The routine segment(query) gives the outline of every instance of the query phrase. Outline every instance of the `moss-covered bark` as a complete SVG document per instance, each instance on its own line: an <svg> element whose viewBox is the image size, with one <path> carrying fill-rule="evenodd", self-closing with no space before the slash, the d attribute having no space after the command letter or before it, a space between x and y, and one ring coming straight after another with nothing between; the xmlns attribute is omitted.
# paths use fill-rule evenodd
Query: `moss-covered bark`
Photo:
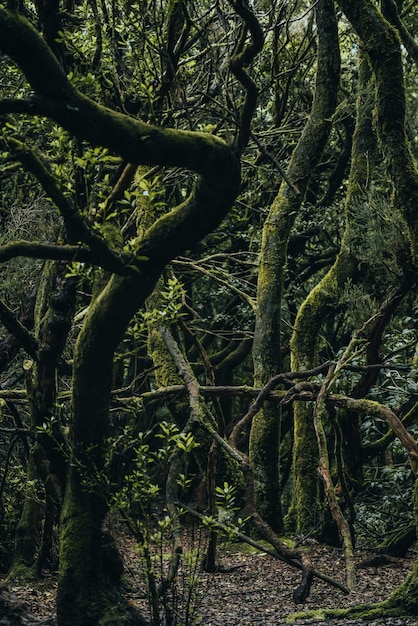
<svg viewBox="0 0 418 626"><path fill-rule="evenodd" d="M15 539L12 564L8 573L8 580L29 580L36 577L35 563L41 535L42 509L43 490L32 454L30 455L27 466L25 495L23 507L21 515L15 531Z"/></svg>
<svg viewBox="0 0 418 626"><path fill-rule="evenodd" d="M318 41L317 69L314 101L310 115L290 162L286 179L292 181L293 186L283 182L270 210L263 229L257 289L257 305L255 334L253 348L255 386L262 386L281 369L281 303L283 295L283 271L286 263L288 240L311 176L319 161L331 128L331 118L336 106L340 64L337 27L332 1L321 0L316 6ZM255 416L251 430L250 449L251 462L254 468L254 477L257 508L266 520L276 529L281 522L279 483L279 471L280 411L269 403Z"/></svg>
<svg viewBox="0 0 418 626"><path fill-rule="evenodd" d="M113 368L113 355L131 318L150 292L158 275L157 268L146 276L140 276L136 279L112 277L102 292L91 305L87 317L78 337L74 354L73 377L73 455L61 519L60 558L60 570L58 600L58 617L60 626L73 624L88 625L99 624L115 600L115 590L106 587L103 575L101 541L102 525L106 510L106 490L103 484L104 459L108 432L108 416Z"/></svg>
<svg viewBox="0 0 418 626"><path fill-rule="evenodd" d="M26 362L26 373L28 396L30 404L32 426L35 438L29 454L25 500L21 518L16 530L15 546L9 578L24 577L26 568L26 576L33 577L36 573L35 562L40 542L42 521L45 508L42 503L45 497L59 508L62 500L66 476L66 460L63 453L65 445L59 423L54 417L57 389L56 382L57 370L71 324L75 298L75 282L64 278L65 266L47 262L44 269L39 289L35 310L35 331L37 343L36 362ZM43 546L42 554L46 555L48 551L47 546Z"/></svg>
<svg viewBox="0 0 418 626"><path fill-rule="evenodd" d="M298 311L291 341L292 369L296 371L311 368L318 364L318 346L321 330L327 318L337 306L347 280L355 280L358 262L356 251L364 233L363 225L367 218L366 191L375 156L376 141L372 127L373 89L369 83L370 71L367 60L362 59L360 63L359 93L357 108L356 130L354 134L349 185L346 200L346 226L339 254L334 264L321 281L312 290ZM312 416L312 407L302 403L296 403L294 409L295 433L293 455L293 469L294 485L290 509L286 521L288 527L303 532L317 524L321 506L318 500L318 479L316 469L318 465L318 452Z"/></svg>
<svg viewBox="0 0 418 626"><path fill-rule="evenodd" d="M99 491L92 491L99 486L93 484L98 477L91 468L87 477L82 471L72 468L61 518L59 585L57 601L57 611L58 623L66 625L75 624L85 626L107 624L117 626L126 624L133 625L144 623L139 615L124 602L118 591L104 577L102 534L102 524L106 509L104 495ZM84 479L91 481L90 487L82 484Z"/></svg>
<svg viewBox="0 0 418 626"><path fill-rule="evenodd" d="M376 85L376 106L375 110L376 126L384 155L387 168L393 184L395 205L400 211L408 226L412 252L416 265L418 252L418 222L416 208L418 201L418 174L405 132L405 112L406 106L402 57L399 37L395 29L388 23L370 0L362 0L354 3L344 0L339 0L338 3L357 32L368 55L373 69Z"/></svg>
<svg viewBox="0 0 418 626"><path fill-rule="evenodd" d="M158 386L163 387L173 385L182 384L182 380L178 373L174 362L168 351L159 329L163 319L158 316L164 307L161 292L164 288L170 270L167 268L157 282L152 292L145 303L145 308L150 317L148 321L147 336L148 340L147 345L148 353L151 357L155 370L154 376ZM137 215L136 224L138 236L142 237L151 226L163 213L161 206L155 207L152 201L146 196L141 195L137 202ZM174 398L168 405L173 417L179 424L187 420L187 401L183 398ZM147 169L141 167L134 176L134 186L138 185L141 177ZM158 191L160 196L164 198L164 190L161 185L152 189L155 195ZM180 8L175 2L170 10L174 11Z"/></svg>
<svg viewBox="0 0 418 626"><path fill-rule="evenodd" d="M385 160L394 188L394 204L401 212L408 226L412 253L417 266L418 240L418 222L416 210L418 195L418 175L405 134L405 96L403 80L403 69L400 42L396 32L382 16L373 3L368 0L359 0L355 2L340 0L338 3L358 33L364 48L370 59L376 83L376 124ZM382 618L394 616L416 616L418 612L418 560L416 560L413 570L402 585L384 602L356 607L345 610L324 611L315 617L338 617L364 619ZM414 491L414 505L415 519L418 527L418 483L416 479ZM303 618L310 617L309 613L304 613Z"/></svg>
<svg viewBox="0 0 418 626"><path fill-rule="evenodd" d="M39 429L44 425L48 426L43 432L39 430L36 438L40 451L36 457L38 464L38 470L50 497L59 508L62 501L66 478L67 462L65 456L66 444L59 418L56 414L57 382L58 373L69 332L71 328L75 305L76 291L76 280L66 276L67 268L64 263L46 264L42 282L46 289L41 288L37 302L35 328L39 345L38 360L35 369L30 396L34 427Z"/></svg>

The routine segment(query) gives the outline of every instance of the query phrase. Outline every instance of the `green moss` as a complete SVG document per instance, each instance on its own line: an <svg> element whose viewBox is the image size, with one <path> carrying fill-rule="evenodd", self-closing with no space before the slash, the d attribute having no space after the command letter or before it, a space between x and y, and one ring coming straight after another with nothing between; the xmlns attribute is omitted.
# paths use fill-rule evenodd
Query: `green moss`
<svg viewBox="0 0 418 626"><path fill-rule="evenodd" d="M253 347L254 375L256 385L263 385L274 375L281 371L281 305L283 297L283 275L286 264L288 241L310 179L320 159L331 129L331 118L336 106L340 64L337 26L332 2L324 2L317 13L318 41L318 56L315 95L311 112L299 141L292 155L287 174L287 181L292 181L292 186L284 180L272 205L263 230L257 289L257 307L255 333ZM251 429L250 454L254 470L256 503L257 508L277 527L277 523L281 518L278 469L281 413L276 407L266 405L255 418Z"/></svg>
<svg viewBox="0 0 418 626"><path fill-rule="evenodd" d="M250 461L253 468L254 486L254 492L257 509L259 513L270 525L276 531L282 529L282 516L279 485L279 447L281 414L276 404L265 403L263 409L257 413L253 420L250 442Z"/></svg>
<svg viewBox="0 0 418 626"><path fill-rule="evenodd" d="M39 580L39 576L35 566L28 566L22 563L15 563L10 570L7 575L6 580L9 583L29 583L33 584L34 581Z"/></svg>
<svg viewBox="0 0 418 626"><path fill-rule="evenodd" d="M418 174L405 132L405 96L401 47L398 33L382 16L373 3L363 1L354 3L346 0L340 0L339 4L357 31L368 54L373 68L376 86L376 106L375 115L377 129L382 146L388 171L394 186L394 204L400 211L408 226L410 241L415 263L418 264L418 223L416 219L416 208L418 201Z"/></svg>
<svg viewBox="0 0 418 626"><path fill-rule="evenodd" d="M291 365L293 372L314 367L318 364L318 351L322 328L326 320L336 310L347 281L357 281L357 243L364 233L364 216L368 214L364 207L364 195L373 165L376 142L372 127L371 113L373 101L370 97L370 69L367 63L360 59L360 77L356 127L353 140L352 159L346 204L346 226L339 253L334 264L323 278L311 291L299 309L295 322L290 345L291 349ZM312 407L296 401L294 409L293 486L291 506L285 521L287 529L302 532L317 524L320 505L318 501L319 487L317 474L318 460L318 449L313 422Z"/></svg>
<svg viewBox="0 0 418 626"><path fill-rule="evenodd" d="M294 405L293 481L292 500L285 522L286 529L303 532L316 525L321 506L319 502L319 487L317 475L318 459L318 449L312 416L312 406L297 401ZM314 367L317 363L320 332L324 322L337 303L345 283L352 275L356 261L353 256L342 251L338 257L334 265L321 282L312 290L299 310L295 321L293 334L291 340L292 370L297 371Z"/></svg>
<svg viewBox="0 0 418 626"><path fill-rule="evenodd" d="M120 601L116 605L112 605L105 613L98 622L98 626L145 626L150 623L142 618L140 614L130 605L126 602Z"/></svg>
<svg viewBox="0 0 418 626"><path fill-rule="evenodd" d="M34 578L36 573L35 561L40 541L40 528L42 516L42 510L41 497L37 490L41 488L32 453L29 455L26 480L25 497L22 512L16 528L15 539L15 543L11 568L8 574L8 580L30 580Z"/></svg>
<svg viewBox="0 0 418 626"><path fill-rule="evenodd" d="M164 387L174 385L183 385L183 382L179 375L176 367L166 347L162 337L157 328L151 327L148 333L148 350L153 362L155 369L155 377L157 382L160 387ZM172 404L179 404L179 412L187 411L188 401L179 399L181 400L174 400Z"/></svg>
<svg viewBox="0 0 418 626"><path fill-rule="evenodd" d="M293 623L297 620L301 620L316 619L320 620L335 619L348 619L371 620L377 618L383 619L390 617L401 617L416 616L415 612L410 613L399 607L394 607L388 602L380 602L380 603L361 605L357 607L353 607L346 609L337 609L317 610L295 613L288 616L286 620L287 623Z"/></svg>
<svg viewBox="0 0 418 626"><path fill-rule="evenodd" d="M60 537L59 579L57 601L59 623L64 626L76 624L80 626L96 626L108 607L114 604L113 590L106 587L103 574L101 542L101 529L105 511L105 504L102 495L82 487L82 478L74 466L72 466L61 516Z"/></svg>
<svg viewBox="0 0 418 626"><path fill-rule="evenodd" d="M318 457L318 450L312 418L312 408L308 405L298 402L294 405L294 438L293 461L293 477L292 500L285 521L285 527L288 531L303 533L311 529L317 524L321 506L319 500L319 485L317 477Z"/></svg>
<svg viewBox="0 0 418 626"><path fill-rule="evenodd" d="M39 338L39 333L42 320L47 310L50 295L54 288L57 275L57 263L53 261L46 261L43 269L40 283L38 289L36 300L34 316L35 335Z"/></svg>

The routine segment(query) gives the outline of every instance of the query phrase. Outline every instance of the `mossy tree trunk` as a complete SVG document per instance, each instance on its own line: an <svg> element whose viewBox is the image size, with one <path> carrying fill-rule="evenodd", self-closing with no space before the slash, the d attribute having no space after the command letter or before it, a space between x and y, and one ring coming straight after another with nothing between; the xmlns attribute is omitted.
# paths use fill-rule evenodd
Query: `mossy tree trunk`
<svg viewBox="0 0 418 626"><path fill-rule="evenodd" d="M368 213L367 202L367 189L375 160L376 140L372 125L372 113L374 102L374 91L370 81L371 73L367 59L361 58L359 66L359 92L357 106L356 128L353 139L349 184L346 200L346 225L340 251L334 264L324 277L309 294L298 311L291 340L292 369L296 371L310 369L318 364L318 346L322 328L328 318L336 309L347 281L351 280L355 282L360 277L356 275L358 264L357 250L361 247ZM294 409L293 488L292 499L286 522L290 528L299 532L307 531L317 525L320 519L321 508L317 470L318 464L318 449L314 428L312 407L304 403L295 403Z"/></svg>
<svg viewBox="0 0 418 626"><path fill-rule="evenodd" d="M281 307L283 295L283 277L286 260L289 237L312 175L320 159L331 129L331 118L335 109L339 82L340 60L337 27L333 4L330 0L320 0L316 6L318 47L315 95L310 115L290 162L286 178L290 182L283 181L264 225L262 239L257 289L257 304L255 334L253 348L254 376L256 386L262 386L274 375L281 371ZM280 409L268 402L255 417L252 425L250 441L250 456L253 467L257 510L273 528L277 529L282 524L279 483L280 416Z"/></svg>
<svg viewBox="0 0 418 626"><path fill-rule="evenodd" d="M368 55L373 69L376 86L376 105L375 110L376 126L387 169L393 184L395 206L401 213L408 227L412 253L416 267L418 256L418 219L416 209L418 201L418 173L405 131L405 115L406 105L401 44L398 34L369 0L352 3L341 0L338 3L357 32Z"/></svg>
<svg viewBox="0 0 418 626"><path fill-rule="evenodd" d="M375 111L376 126L386 165L393 184L395 208L399 210L407 225L408 229L413 261L416 269L418 265L418 219L416 209L418 202L418 172L410 150L405 131L405 98L402 55L399 36L396 31L384 18L371 0L359 0L355 3L348 0L338 0L339 5L358 34L363 48L370 60L374 75L376 92ZM382 618L394 616L416 616L418 612L418 558L413 569L404 582L387 600L379 603L359 606L343 610L330 610L321 612L323 617L333 617L365 619ZM416 478L414 487L413 500L416 525L418 530L418 482ZM310 614L304 613L305 618Z"/></svg>
<svg viewBox="0 0 418 626"><path fill-rule="evenodd" d="M46 262L42 277L35 309L35 335L37 343L36 363L28 360L25 364L28 394L30 405L32 426L35 438L29 453L26 494L22 514L16 530L15 546L12 564L8 575L10 579L36 576L42 567L49 550L47 545L40 546L42 522L45 530L53 522L44 515L53 515L54 507L59 510L62 501L66 477L65 441L60 429L59 420L55 419L57 386L57 370L71 325L74 310L75 296L75 280L65 278L66 265ZM50 539L50 533L44 533L44 539ZM36 565L36 557L40 547L40 557ZM42 502L45 501L52 506L47 506Z"/></svg>
<svg viewBox="0 0 418 626"><path fill-rule="evenodd" d="M36 559L36 555L40 544L42 513L42 502L44 493L32 454L30 453L26 470L26 484L22 511L15 532L14 545L12 561L7 578L9 581L20 580L29 580L36 577L34 567Z"/></svg>
<svg viewBox="0 0 418 626"><path fill-rule="evenodd" d="M122 339L126 327L135 311L144 302L144 293L152 287L155 273L149 274L148 285L146 280L112 277L102 292L92 304L76 343L73 370L73 454L61 517L60 570L58 598L58 624L98 624L115 603L115 590L108 589L104 581L101 538L103 522L107 509L104 466L108 434L108 414L112 381L114 352ZM122 606L120 612L120 624L124 623Z"/></svg>
<svg viewBox="0 0 418 626"><path fill-rule="evenodd" d="M418 205L418 171L410 149L405 130L405 111L406 107L403 72L403 65L400 41L398 33L384 18L372 2L368 0L360 0L355 3L344 0L339 0L339 5L357 32L362 44L370 59L376 81L376 125L387 168L393 184L395 208L399 210L407 225L415 270L418 266L418 217L416 209ZM416 615L418 611L418 558L412 572L401 587L384 603L364 612L372 617L378 614L380 618L385 615ZM417 527L418 527L418 481L416 479L414 493L414 508Z"/></svg>
<svg viewBox="0 0 418 626"><path fill-rule="evenodd" d="M85 260L112 273L106 285L90 306L75 346L72 387L72 453L61 516L60 561L58 599L58 623L62 626L92 626L107 624L140 623L107 585L103 575L101 539L102 525L107 508L104 470L109 421L109 410L114 354L132 317L151 293L164 266L172 259L217 227L230 208L238 192L240 183L240 166L234 150L223 141L210 134L159 128L103 107L80 93L72 86L53 54L34 28L16 12L0 7L0 50L17 62L36 95L30 103L10 101L3 109L50 117L75 136L108 148L130 163L172 166L188 169L198 174L193 190L188 198L153 222L143 235L132 241L129 249L118 248L115 241L110 242L84 220L69 196L62 193L57 182L36 162L36 175L61 212L70 238L77 246L60 246L54 249L55 258L70 259L76 248Z"/></svg>

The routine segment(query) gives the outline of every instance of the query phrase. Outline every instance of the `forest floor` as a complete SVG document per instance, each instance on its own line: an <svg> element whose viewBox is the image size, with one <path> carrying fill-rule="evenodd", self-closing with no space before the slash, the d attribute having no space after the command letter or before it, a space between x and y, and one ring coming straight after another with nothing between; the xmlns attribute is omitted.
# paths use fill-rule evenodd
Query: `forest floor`
<svg viewBox="0 0 418 626"><path fill-rule="evenodd" d="M196 573L198 583L193 587L194 595L190 605L196 608L196 623L206 626L284 626L288 624L311 624L331 626L418 626L418 618L405 618L375 619L369 622L350 619L314 620L294 620L290 616L295 612L327 608L339 608L383 600L402 582L412 567L416 555L412 552L405 558L386 557L375 559L376 553L369 550L359 550L356 557L357 573L356 589L348 596L318 579L314 581L309 598L304 606L295 606L293 599L293 590L300 582L299 571L266 554L248 550L248 546L241 544L226 544L219 552L219 562L222 567L222 573L208 574L194 570L185 559L177 580L175 600L179 614L184 618L189 586L183 583ZM56 576L48 573L39 583L29 586L9 585L9 590L25 604L29 612L40 620L52 620L55 608ZM124 556L129 601L144 613L148 610L143 572L139 566L140 560L132 542L126 536L119 539ZM344 585L344 561L341 550L313 543L311 547L313 567ZM167 560L164 556L162 562Z"/></svg>

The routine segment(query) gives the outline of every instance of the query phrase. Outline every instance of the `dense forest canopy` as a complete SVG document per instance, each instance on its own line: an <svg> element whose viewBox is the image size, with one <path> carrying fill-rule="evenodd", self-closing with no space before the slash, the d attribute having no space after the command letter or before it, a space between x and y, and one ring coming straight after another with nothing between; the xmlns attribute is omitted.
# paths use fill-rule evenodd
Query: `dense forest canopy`
<svg viewBox="0 0 418 626"><path fill-rule="evenodd" d="M210 529L205 568L215 570L217 538L220 530L267 541L276 555L302 570L302 581L294 593L296 602L304 602L316 571L307 552L283 544L279 535L313 536L344 549L348 590L355 586L354 550L357 541L386 537L380 547L401 555L416 541L418 496L416 283L418 243L417 41L418 11L408 0L305 1L185 0L11 0L0 3L0 195L1 445L0 532L3 574L10 580L36 577L57 558L59 562L57 613L59 626L147 623L120 593L121 560L105 525L109 516L120 516L136 538L147 567L153 525L166 528L172 539L172 554L166 578L158 583L148 567L152 624L159 624L160 600L175 581L181 557L181 527L185 509ZM418 563L410 576L384 604L351 610L356 616L417 615Z"/></svg>

